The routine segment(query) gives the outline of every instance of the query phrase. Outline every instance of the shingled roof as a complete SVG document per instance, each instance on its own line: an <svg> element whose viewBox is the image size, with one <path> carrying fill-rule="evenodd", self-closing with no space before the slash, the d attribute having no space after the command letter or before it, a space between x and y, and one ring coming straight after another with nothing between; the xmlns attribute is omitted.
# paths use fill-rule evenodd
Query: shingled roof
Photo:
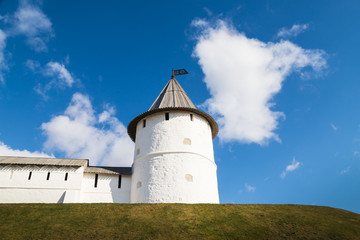
<svg viewBox="0 0 360 240"><path fill-rule="evenodd" d="M88 160L84 159L67 159L55 158L33 157L29 157L7 156L0 156L0 165L37 165L56 166L60 166L79 167L84 166L84 167L88 166Z"/></svg>
<svg viewBox="0 0 360 240"><path fill-rule="evenodd" d="M121 175L132 175L132 167L118 167L96 166L89 166L89 160L85 159L69 159L55 158L33 157L29 157L7 156L0 156L0 165L31 165L46 166L69 167L84 167L84 172L87 173L110 174Z"/></svg>
<svg viewBox="0 0 360 240"><path fill-rule="evenodd" d="M90 166L90 167L85 168L84 172L89 173L107 174L120 175L131 175L132 173L132 168L130 167L106 167L102 166L94 167Z"/></svg>
<svg viewBox="0 0 360 240"><path fill-rule="evenodd" d="M191 108L196 109L195 105L192 102L188 96L175 78L172 78L167 84L161 92L157 98L148 111L149 111L161 108L177 108L175 107L184 108Z"/></svg>
<svg viewBox="0 0 360 240"><path fill-rule="evenodd" d="M150 115L158 112L171 111L175 110L180 111L185 111L195 113L205 118L209 122L212 132L212 136L214 140L218 132L218 126L215 120L211 116L204 112L197 109L181 86L176 79L172 75L172 77L151 106L149 110L134 118L129 124L127 128L128 133L131 139L135 142L136 134L136 129L137 123L146 117Z"/></svg>

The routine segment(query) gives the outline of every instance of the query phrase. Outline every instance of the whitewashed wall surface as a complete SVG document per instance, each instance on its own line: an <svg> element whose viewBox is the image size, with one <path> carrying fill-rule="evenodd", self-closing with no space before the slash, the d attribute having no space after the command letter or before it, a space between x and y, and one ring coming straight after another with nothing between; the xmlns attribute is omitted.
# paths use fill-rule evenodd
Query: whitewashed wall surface
<svg viewBox="0 0 360 240"><path fill-rule="evenodd" d="M25 165L0 165L0 203L67 203L90 202L105 202L126 203L130 203L130 193L131 175L121 175L121 185L119 185L119 175L111 174L98 174L97 186L95 186L95 173L84 173L84 167L61 167L47 166Z"/></svg>
<svg viewBox="0 0 360 240"><path fill-rule="evenodd" d="M131 202L167 202L190 203L219 203L216 169L216 165L214 159L211 128L207 120L196 114L184 111L169 111L169 120L165 120L165 112L156 113L147 117L139 122L137 126L132 180L131 187Z"/></svg>

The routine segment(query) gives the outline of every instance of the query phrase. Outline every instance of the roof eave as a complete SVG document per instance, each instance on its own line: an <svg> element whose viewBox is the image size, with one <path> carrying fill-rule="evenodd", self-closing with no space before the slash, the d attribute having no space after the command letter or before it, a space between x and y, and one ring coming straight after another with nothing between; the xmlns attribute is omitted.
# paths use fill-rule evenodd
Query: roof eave
<svg viewBox="0 0 360 240"><path fill-rule="evenodd" d="M156 113L162 112L173 111L185 111L195 113L205 118L209 123L211 128L212 134L212 139L213 139L217 136L219 129L217 124L215 120L208 114L204 112L197 109L192 108L180 107L169 107L165 108L160 108L151 110L143 113L134 118L128 125L127 129L128 135L129 135L133 142L135 142L136 136L136 128L139 121L140 121L146 117Z"/></svg>

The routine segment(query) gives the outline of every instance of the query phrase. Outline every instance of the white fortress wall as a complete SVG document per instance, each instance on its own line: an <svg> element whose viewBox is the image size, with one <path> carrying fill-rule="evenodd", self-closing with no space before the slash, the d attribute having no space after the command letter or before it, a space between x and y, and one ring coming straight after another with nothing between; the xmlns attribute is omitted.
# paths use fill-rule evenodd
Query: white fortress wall
<svg viewBox="0 0 360 240"><path fill-rule="evenodd" d="M138 123L136 132L135 151L131 191L131 202L172 202L195 203L219 203L216 172L216 166L214 159L211 129L209 123L202 117L194 113L183 111L177 111L173 110L169 112L169 120L165 120L165 112L156 113L146 117L146 126L143 128L143 120Z"/></svg>
<svg viewBox="0 0 360 240"><path fill-rule="evenodd" d="M217 186L216 171L216 167L210 164L207 159L189 154L177 153L171 153L169 154L161 154L149 157L135 163L135 171L133 176L132 197L132 202L153 203L163 202L170 203L219 203L218 193L216 188ZM153 170L149 174L149 169Z"/></svg>
<svg viewBox="0 0 360 240"><path fill-rule="evenodd" d="M211 129L207 121L202 117L194 113L179 111L171 111L169 114L169 120L165 121L165 112L156 113L146 117L146 128L143 127L143 120L140 121L137 126L136 135L134 159L139 159L144 156L161 152L186 152L197 153L213 161L214 159L213 147ZM191 113L193 116L193 121L189 118ZM186 139L190 140L190 145L189 143Z"/></svg>
<svg viewBox="0 0 360 240"><path fill-rule="evenodd" d="M119 175L111 174L98 174L96 188L95 185L96 173L84 173L81 190L81 197L80 202L89 203L97 203L101 202L108 203L130 203L130 193L131 179L131 175L121 175L121 184L119 187Z"/></svg>
<svg viewBox="0 0 360 240"><path fill-rule="evenodd" d="M0 165L0 203L57 203L76 202L79 200L80 194L81 183L83 175L83 167L62 167L48 166L26 165Z"/></svg>

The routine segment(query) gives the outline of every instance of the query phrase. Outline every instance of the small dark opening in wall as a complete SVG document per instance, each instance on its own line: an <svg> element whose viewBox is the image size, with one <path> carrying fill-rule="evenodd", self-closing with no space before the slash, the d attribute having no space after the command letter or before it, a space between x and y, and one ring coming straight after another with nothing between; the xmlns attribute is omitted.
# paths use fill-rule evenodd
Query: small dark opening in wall
<svg viewBox="0 0 360 240"><path fill-rule="evenodd" d="M32 172L29 172L28 180L30 180L32 175Z"/></svg>
<svg viewBox="0 0 360 240"><path fill-rule="evenodd" d="M146 126L146 119L144 119L143 122L143 128L147 127Z"/></svg>
<svg viewBox="0 0 360 240"><path fill-rule="evenodd" d="M169 112L165 113L165 120L169 120L169 113L167 113Z"/></svg>
<svg viewBox="0 0 360 240"><path fill-rule="evenodd" d="M47 179L45 180L49 180L50 176L50 172L48 172L47 175Z"/></svg>
<svg viewBox="0 0 360 240"><path fill-rule="evenodd" d="M118 188L121 188L122 175L119 175L118 184Z"/></svg>
<svg viewBox="0 0 360 240"><path fill-rule="evenodd" d="M98 178L98 174L95 174L95 180L94 187L97 188Z"/></svg>
<svg viewBox="0 0 360 240"><path fill-rule="evenodd" d="M67 181L68 179L68 173L65 173L65 177L64 180Z"/></svg>
<svg viewBox="0 0 360 240"><path fill-rule="evenodd" d="M193 121L193 114L190 114L190 120Z"/></svg>

